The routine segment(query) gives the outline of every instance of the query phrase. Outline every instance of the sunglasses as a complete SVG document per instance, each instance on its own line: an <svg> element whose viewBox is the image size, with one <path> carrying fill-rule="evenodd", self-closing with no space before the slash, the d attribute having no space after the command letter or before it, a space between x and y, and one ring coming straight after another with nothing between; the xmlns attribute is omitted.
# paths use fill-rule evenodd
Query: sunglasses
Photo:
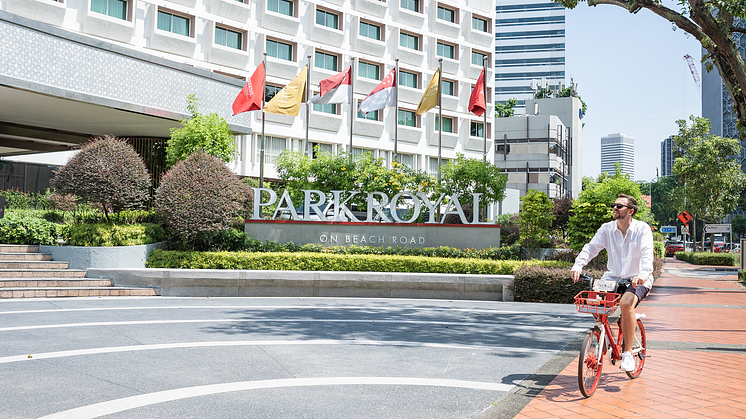
<svg viewBox="0 0 746 419"><path fill-rule="evenodd" d="M621 209L625 207L630 208L628 205L626 205L614 203L615 204L611 204L611 207L617 209Z"/></svg>

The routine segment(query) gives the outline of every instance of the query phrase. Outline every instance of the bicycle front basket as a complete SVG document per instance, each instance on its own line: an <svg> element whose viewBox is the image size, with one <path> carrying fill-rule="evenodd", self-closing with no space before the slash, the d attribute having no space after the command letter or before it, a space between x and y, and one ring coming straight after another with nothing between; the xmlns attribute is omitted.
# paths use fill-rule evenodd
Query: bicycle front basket
<svg viewBox="0 0 746 419"><path fill-rule="evenodd" d="M596 314L611 315L619 304L621 295L616 293L589 291L582 291L575 296L575 304L578 312Z"/></svg>

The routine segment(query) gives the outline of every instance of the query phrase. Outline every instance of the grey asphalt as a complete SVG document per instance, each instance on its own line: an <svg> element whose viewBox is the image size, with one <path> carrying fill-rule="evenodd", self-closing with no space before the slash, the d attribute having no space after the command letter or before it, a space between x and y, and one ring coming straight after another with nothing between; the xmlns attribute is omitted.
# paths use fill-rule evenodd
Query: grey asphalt
<svg viewBox="0 0 746 419"><path fill-rule="evenodd" d="M442 418L491 418L512 417L546 384L577 355L578 339L593 322L590 316L577 313L573 305L472 301L338 298L226 298L116 297L96 298L0 300L0 418Z"/></svg>

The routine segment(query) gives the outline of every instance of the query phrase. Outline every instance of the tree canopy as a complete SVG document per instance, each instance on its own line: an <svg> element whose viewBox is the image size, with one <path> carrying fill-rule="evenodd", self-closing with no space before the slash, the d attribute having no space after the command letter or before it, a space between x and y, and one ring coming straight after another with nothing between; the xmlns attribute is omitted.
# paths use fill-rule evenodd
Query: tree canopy
<svg viewBox="0 0 746 419"><path fill-rule="evenodd" d="M553 203L544 192L540 192L535 190L530 190L527 195L520 198L521 203L520 214L520 235L521 243L530 249L535 250L535 249L548 246L551 242L549 236L549 230L555 217L552 213Z"/></svg>
<svg viewBox="0 0 746 419"><path fill-rule="evenodd" d="M731 35L738 33L746 33L746 24L742 19L746 19L746 3L742 0L711 0L707 1L687 0L675 0L680 7L677 11L668 7L659 0L554 0L568 8L573 9L581 2L586 1L590 7L605 4L618 6L626 9L631 13L636 13L641 9L647 9L696 38L707 52L702 57L708 71L716 67L734 103L734 109L741 127L746 127L746 66Z"/></svg>

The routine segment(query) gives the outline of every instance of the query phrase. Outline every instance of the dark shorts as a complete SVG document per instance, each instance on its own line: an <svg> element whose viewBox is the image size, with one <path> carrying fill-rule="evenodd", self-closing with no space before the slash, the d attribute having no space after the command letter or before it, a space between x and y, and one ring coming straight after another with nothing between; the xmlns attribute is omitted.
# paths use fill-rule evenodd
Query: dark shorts
<svg viewBox="0 0 746 419"><path fill-rule="evenodd" d="M634 293L638 298L638 301L635 307L647 296L650 290L651 289L649 289L643 285L638 285L635 289L631 284L626 287L625 293L630 292Z"/></svg>

